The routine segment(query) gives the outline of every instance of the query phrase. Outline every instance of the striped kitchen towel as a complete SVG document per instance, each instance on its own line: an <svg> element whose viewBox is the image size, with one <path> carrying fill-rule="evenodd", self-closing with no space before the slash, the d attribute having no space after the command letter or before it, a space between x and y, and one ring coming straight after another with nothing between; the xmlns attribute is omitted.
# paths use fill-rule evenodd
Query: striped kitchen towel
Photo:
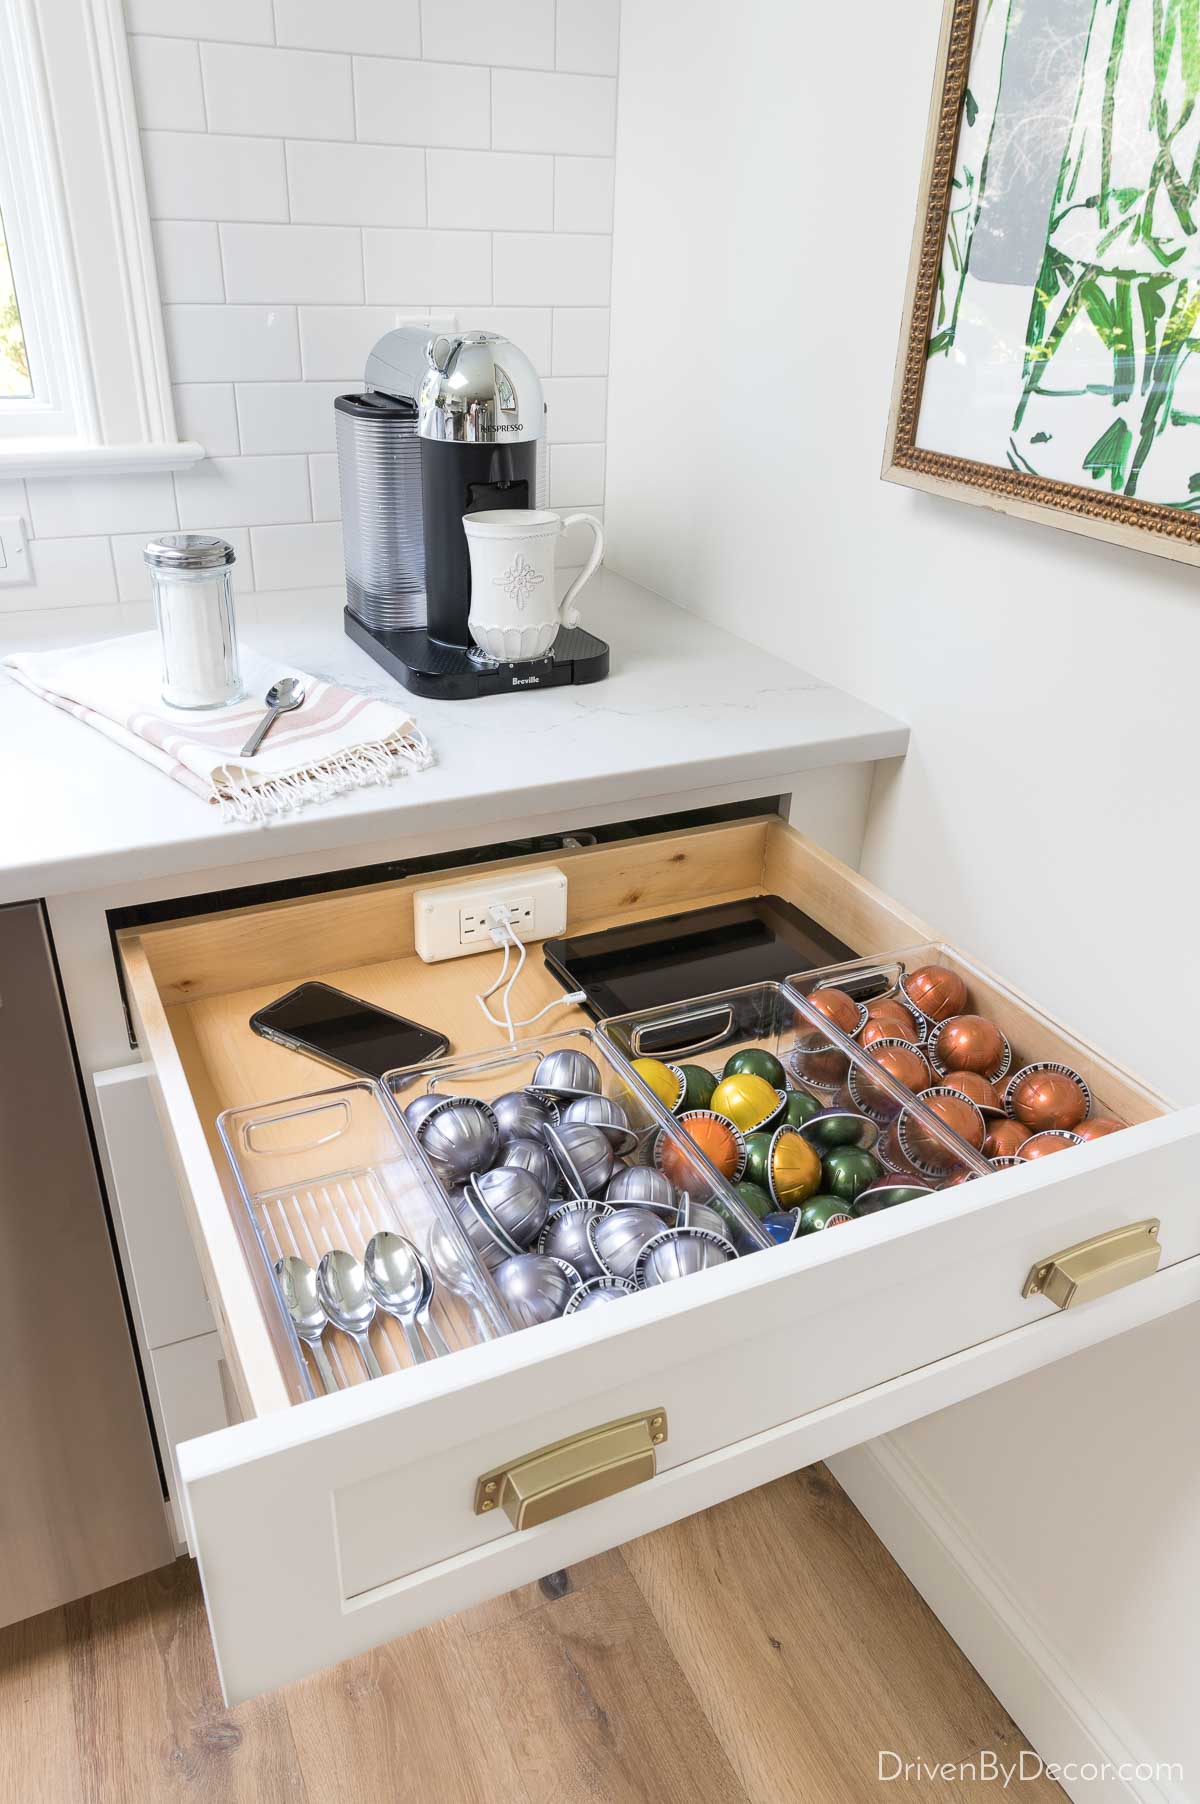
<svg viewBox="0 0 1200 1804"><path fill-rule="evenodd" d="M156 632L76 647L10 655L3 662L14 680L142 758L202 798L219 806L224 820L262 822L367 785L384 783L408 770L425 770L435 761L428 741L405 710L387 701L306 675L241 646L239 656L248 700L210 711L176 710L161 701L161 649ZM299 676L307 691L302 707L280 716L254 758L242 760L239 750L264 712L263 697L272 683L285 676Z"/></svg>

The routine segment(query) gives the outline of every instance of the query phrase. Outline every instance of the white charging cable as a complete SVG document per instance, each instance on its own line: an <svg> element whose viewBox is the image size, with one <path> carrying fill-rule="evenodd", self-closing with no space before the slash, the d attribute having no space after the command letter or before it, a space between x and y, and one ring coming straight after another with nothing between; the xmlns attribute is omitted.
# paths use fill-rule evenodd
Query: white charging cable
<svg viewBox="0 0 1200 1804"><path fill-rule="evenodd" d="M553 1000L531 1016L514 1022L511 1011L513 992L526 961L528 948L515 931L507 907L494 903L488 912L492 921L491 935L497 947L503 946L503 959L499 975L489 988L475 997L487 1021L507 1035L510 1044L515 1043L517 1029L531 1026L555 1009L585 1002L586 992L576 991ZM501 1000L503 1019L498 1019L488 1005L490 998L504 985ZM516 965L509 976L510 955L514 947L518 954Z"/></svg>

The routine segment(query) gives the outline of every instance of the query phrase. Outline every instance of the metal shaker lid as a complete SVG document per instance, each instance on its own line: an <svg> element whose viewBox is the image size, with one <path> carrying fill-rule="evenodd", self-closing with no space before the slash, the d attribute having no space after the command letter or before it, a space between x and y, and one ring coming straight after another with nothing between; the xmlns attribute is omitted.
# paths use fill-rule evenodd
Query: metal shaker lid
<svg viewBox="0 0 1200 1804"><path fill-rule="evenodd" d="M176 570L202 570L231 565L237 560L232 545L217 536L191 533L168 533L147 544L143 553L144 561L152 568Z"/></svg>
<svg viewBox="0 0 1200 1804"><path fill-rule="evenodd" d="M512 342L496 334L484 332L431 336L424 327L400 327L382 337L368 358L364 379L370 389L416 400L419 437L451 442L485 444L519 443L540 440L544 435L545 407L540 379L529 358Z"/></svg>

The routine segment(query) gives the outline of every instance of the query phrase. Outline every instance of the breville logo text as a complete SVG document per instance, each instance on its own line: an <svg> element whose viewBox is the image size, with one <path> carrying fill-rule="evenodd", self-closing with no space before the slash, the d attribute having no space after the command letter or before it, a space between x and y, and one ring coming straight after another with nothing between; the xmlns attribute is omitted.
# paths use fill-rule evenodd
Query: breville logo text
<svg viewBox="0 0 1200 1804"><path fill-rule="evenodd" d="M522 686L536 686L540 684L540 677L536 675L532 675L527 677L513 677L512 681L513 687Z"/></svg>

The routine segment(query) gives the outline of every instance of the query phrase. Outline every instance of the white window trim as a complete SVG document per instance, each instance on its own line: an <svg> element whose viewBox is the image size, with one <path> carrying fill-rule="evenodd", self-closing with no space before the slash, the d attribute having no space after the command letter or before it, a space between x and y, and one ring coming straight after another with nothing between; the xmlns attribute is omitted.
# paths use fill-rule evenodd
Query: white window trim
<svg viewBox="0 0 1200 1804"><path fill-rule="evenodd" d="M7 169L0 170L13 212L14 268L20 297L23 276L31 297L21 303L32 356L44 374L45 404L31 411L29 435L0 434L0 477L77 473L107 475L187 467L205 454L199 444L178 440L127 42L120 0L0 0L0 99L10 151Z"/></svg>

